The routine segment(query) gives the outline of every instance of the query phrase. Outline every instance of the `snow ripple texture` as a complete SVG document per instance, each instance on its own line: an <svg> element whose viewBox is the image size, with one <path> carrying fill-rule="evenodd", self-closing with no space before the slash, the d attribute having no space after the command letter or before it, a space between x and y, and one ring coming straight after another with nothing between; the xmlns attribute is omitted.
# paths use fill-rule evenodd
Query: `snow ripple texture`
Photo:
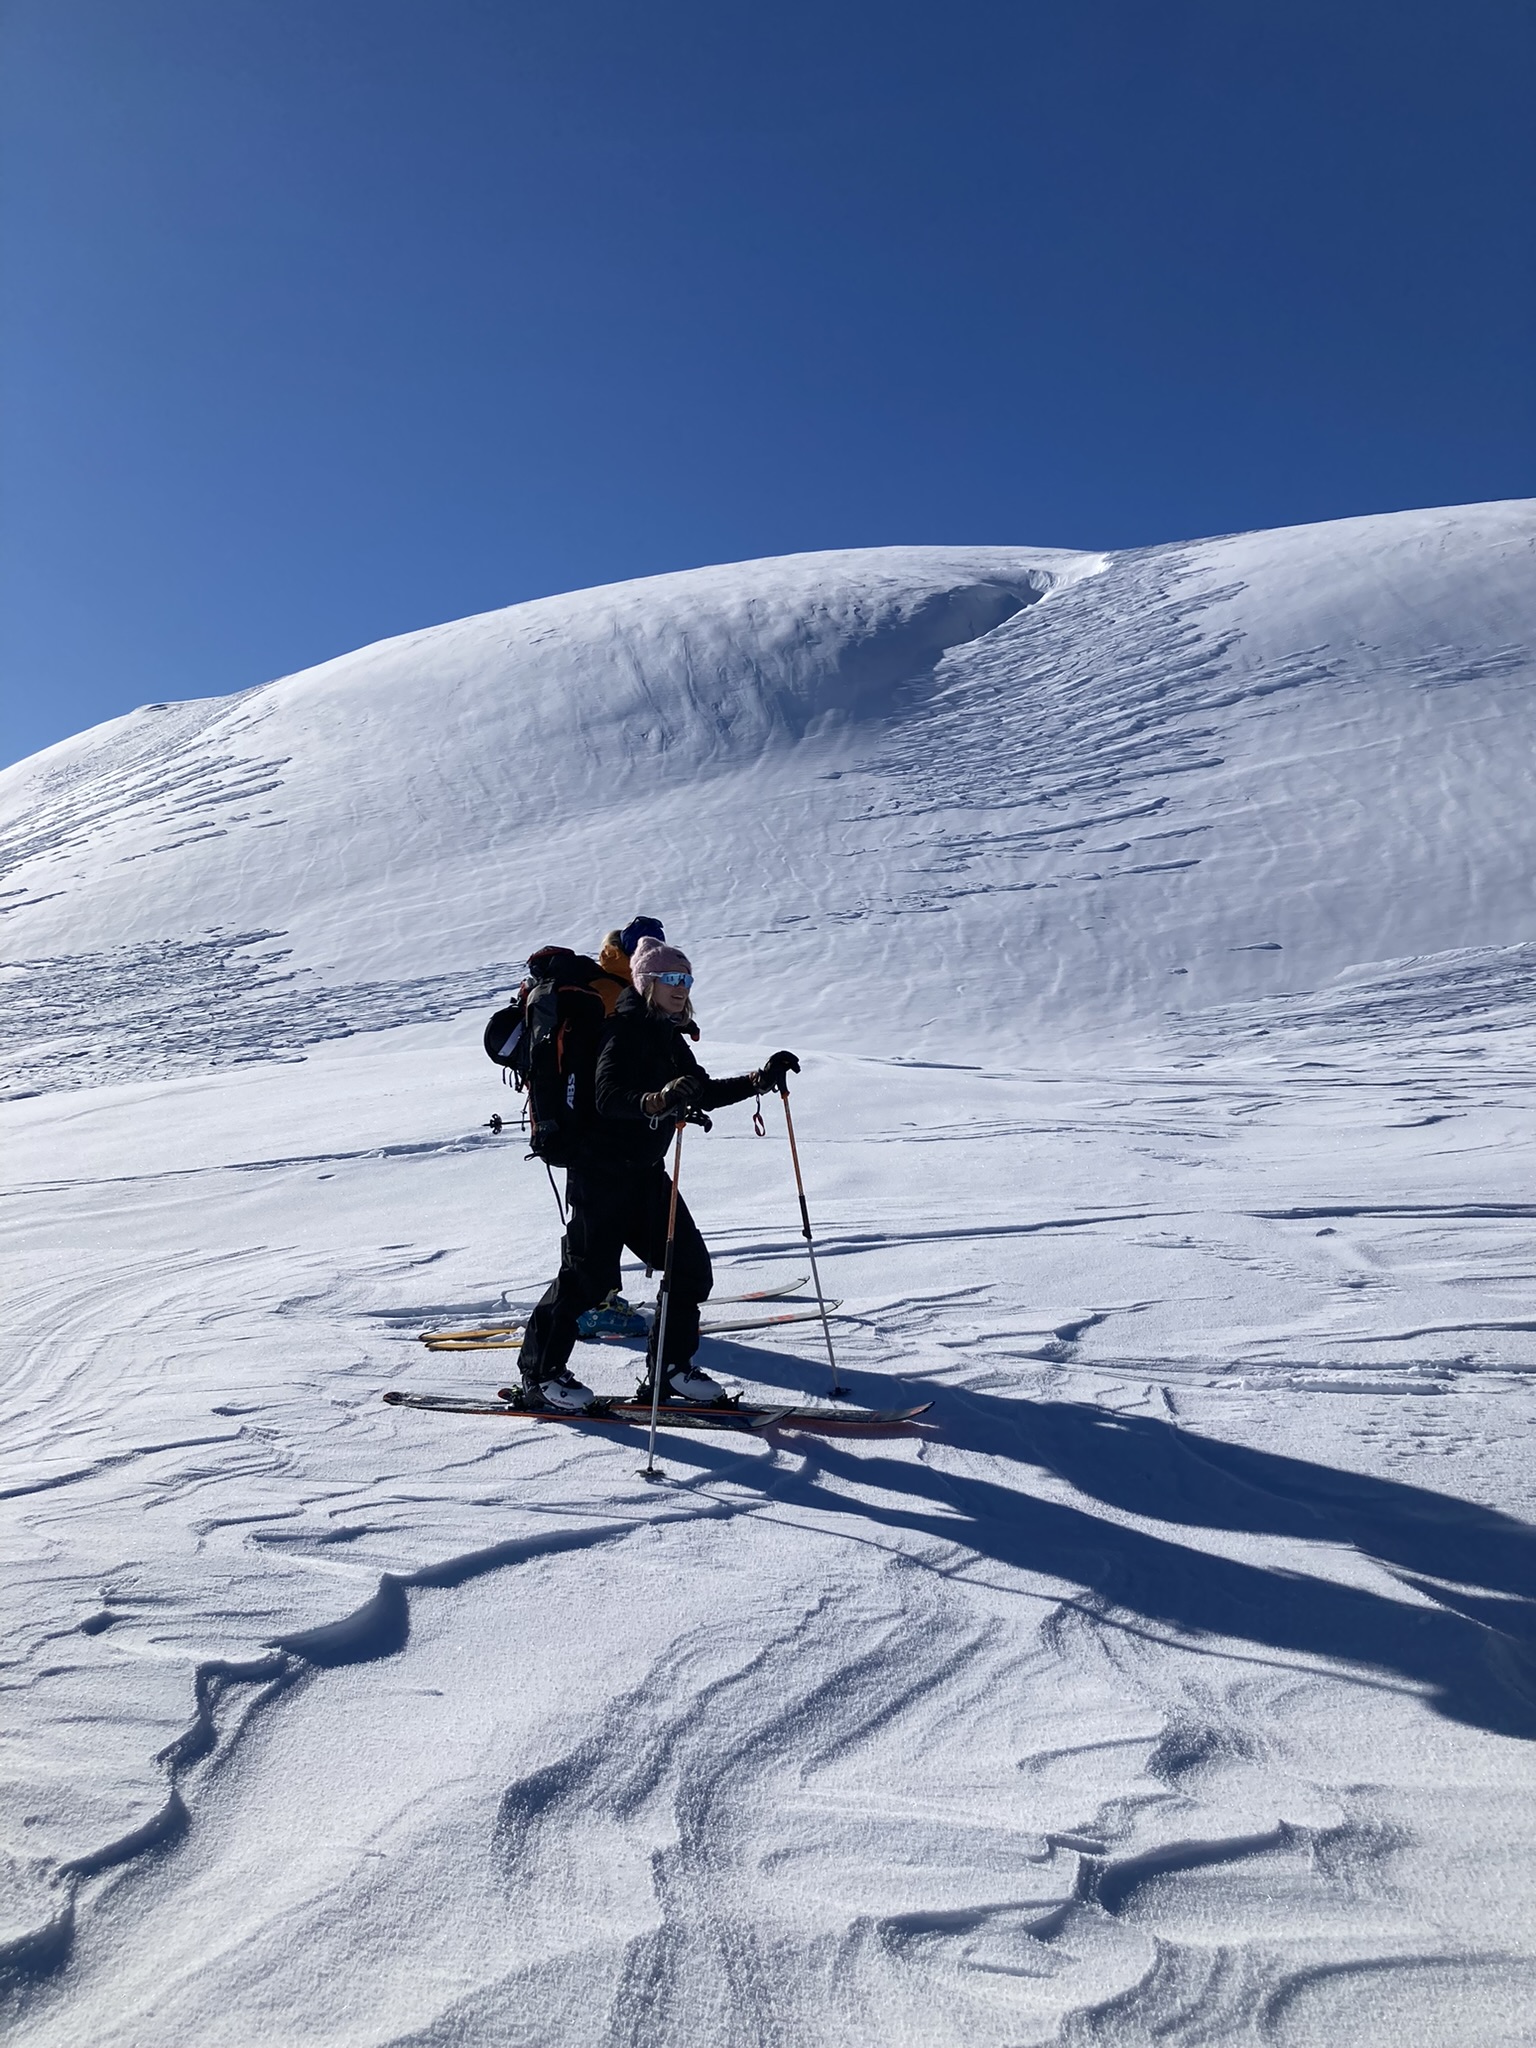
<svg viewBox="0 0 1536 2048"><path fill-rule="evenodd" d="M1515 504L1406 515L1101 557L1031 549L890 549L715 569L544 601L391 642L232 699L146 709L0 775L5 1227L0 2010L25 2048L524 2048L858 2048L1262 2042L1285 2048L1503 2048L1532 2038L1536 1534L1532 1513L1532 722L1536 509ZM588 943L638 909L661 911L695 956L709 1064L733 1072L782 1041L806 1055L794 1111L845 1380L870 1405L932 1400L932 1425L880 1440L661 1434L662 1485L644 1484L632 1435L386 1408L385 1386L484 1392L502 1360L425 1354L417 1330L514 1316L548 1280L560 1226L478 1045L483 1015L542 938ZM684 1183L730 1293L806 1270L781 1114L759 1141L741 1108L686 1141ZM700 1362L765 1401L825 1394L815 1326L708 1339ZM577 1362L602 1391L625 1391L638 1356L593 1346Z"/></svg>

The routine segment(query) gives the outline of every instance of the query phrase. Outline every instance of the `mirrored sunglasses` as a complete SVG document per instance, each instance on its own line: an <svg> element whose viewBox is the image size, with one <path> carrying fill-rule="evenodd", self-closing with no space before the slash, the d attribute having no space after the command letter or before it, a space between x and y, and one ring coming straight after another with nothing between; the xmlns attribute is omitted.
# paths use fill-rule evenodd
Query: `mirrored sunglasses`
<svg viewBox="0 0 1536 2048"><path fill-rule="evenodd" d="M690 972L668 971L656 974L650 979L668 986L690 989L693 985L694 977Z"/></svg>

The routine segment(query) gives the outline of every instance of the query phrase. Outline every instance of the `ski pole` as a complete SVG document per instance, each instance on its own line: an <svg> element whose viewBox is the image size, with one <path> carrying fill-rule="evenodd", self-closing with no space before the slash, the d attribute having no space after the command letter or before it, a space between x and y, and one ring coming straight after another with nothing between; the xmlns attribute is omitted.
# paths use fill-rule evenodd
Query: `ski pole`
<svg viewBox="0 0 1536 2048"><path fill-rule="evenodd" d="M655 1484L664 1476L655 1469L654 1456L663 1368L663 1356L670 1296L679 1191L681 1147L685 1125L684 1118L679 1116L672 1165L671 1190L663 1270L659 1286L655 1345L651 1363L652 1395L647 1462L640 1475Z"/></svg>
<svg viewBox="0 0 1536 2048"><path fill-rule="evenodd" d="M784 1113L798 1195L803 1235L806 1241L814 1286L820 1311L832 1381L831 1396L835 1399L845 1396L848 1390L839 1383L829 1319L820 1279L788 1096L787 1076L779 1086Z"/></svg>

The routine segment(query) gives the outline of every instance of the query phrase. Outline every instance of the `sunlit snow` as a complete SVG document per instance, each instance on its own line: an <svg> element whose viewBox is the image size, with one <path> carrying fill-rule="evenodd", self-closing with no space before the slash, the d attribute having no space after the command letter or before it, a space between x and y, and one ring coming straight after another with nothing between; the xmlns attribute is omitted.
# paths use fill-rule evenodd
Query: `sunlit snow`
<svg viewBox="0 0 1536 2048"><path fill-rule="evenodd" d="M62 2048L552 2048L1210 2043L1498 2048L1527 2038L1536 1992L1531 1376L1534 1371L1536 505L1521 503L1365 519L1107 556L1028 548L881 549L732 565L554 598L407 636L235 697L145 708L0 774L0 1125L7 1234L0 1980L16 2041ZM704 1061L723 1074L795 1047L795 1117L843 1371L858 1402L934 1401L927 1428L883 1439L662 1433L666 1485L647 1487L628 1431L392 1410L386 1387L489 1393L513 1354L428 1355L416 1333L526 1306L555 1267L560 1222L478 1040L538 942L591 945L637 911L661 916L695 962ZM781 1114L767 1103L766 1139L739 1107L684 1142L682 1180L730 1294L806 1270ZM826 1395L817 1329L707 1339L701 1363L764 1398ZM592 1346L577 1361L603 1392L627 1389L638 1354Z"/></svg>

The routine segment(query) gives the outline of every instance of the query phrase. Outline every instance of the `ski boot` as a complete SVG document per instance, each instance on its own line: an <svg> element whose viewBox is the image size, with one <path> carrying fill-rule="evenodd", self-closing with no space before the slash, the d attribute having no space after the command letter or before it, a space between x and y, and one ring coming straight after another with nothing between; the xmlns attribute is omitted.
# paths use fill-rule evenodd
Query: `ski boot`
<svg viewBox="0 0 1536 2048"><path fill-rule="evenodd" d="M565 1368L539 1379L524 1379L514 1391L515 1404L530 1411L546 1410L561 1413L585 1413L596 1404L597 1398L592 1390L579 1381Z"/></svg>
<svg viewBox="0 0 1536 2048"><path fill-rule="evenodd" d="M691 1365L680 1365L665 1370L662 1382L662 1401L673 1400L693 1406L723 1407L732 1405L732 1399L721 1385L706 1374ZM649 1404L653 1398L653 1383L649 1375L637 1392L636 1401Z"/></svg>
<svg viewBox="0 0 1536 2048"><path fill-rule="evenodd" d="M600 1303L578 1317L577 1332L579 1340L588 1341L647 1335L650 1328L650 1319L644 1311L628 1302L616 1288Z"/></svg>

